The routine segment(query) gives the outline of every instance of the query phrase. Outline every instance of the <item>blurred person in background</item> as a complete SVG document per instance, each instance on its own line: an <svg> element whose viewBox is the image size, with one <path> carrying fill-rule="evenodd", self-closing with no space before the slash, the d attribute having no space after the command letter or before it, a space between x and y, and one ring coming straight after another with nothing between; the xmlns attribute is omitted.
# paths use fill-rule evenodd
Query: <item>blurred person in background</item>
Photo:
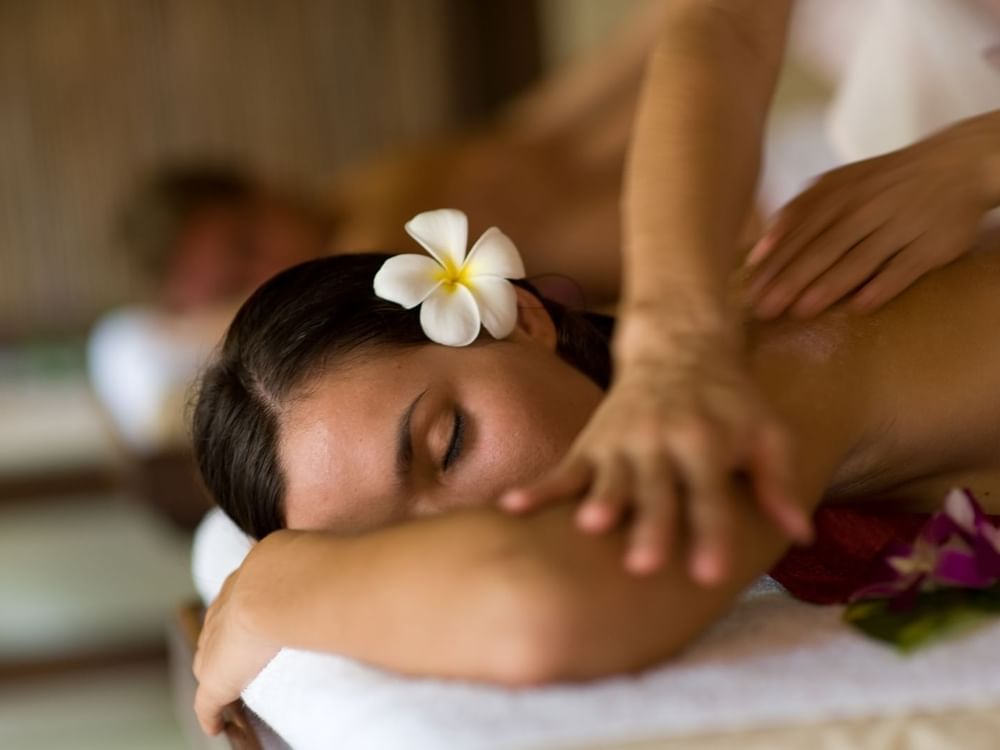
<svg viewBox="0 0 1000 750"><path fill-rule="evenodd" d="M154 303L171 313L184 314L228 304L238 304L248 292L287 266L322 255L329 241L330 220L319 204L302 194L256 179L237 166L211 161L192 161L163 167L150 173L124 203L119 220L120 237L130 259L153 283Z"/></svg>

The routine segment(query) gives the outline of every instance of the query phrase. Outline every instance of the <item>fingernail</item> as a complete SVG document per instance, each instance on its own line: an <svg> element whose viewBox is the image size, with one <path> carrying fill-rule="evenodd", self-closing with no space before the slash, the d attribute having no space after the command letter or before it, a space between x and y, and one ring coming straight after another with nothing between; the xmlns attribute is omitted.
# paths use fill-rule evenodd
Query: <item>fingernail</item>
<svg viewBox="0 0 1000 750"><path fill-rule="evenodd" d="M862 291L855 295L852 299L850 303L851 308L859 312L867 312L875 306L875 300L873 294Z"/></svg>
<svg viewBox="0 0 1000 750"><path fill-rule="evenodd" d="M721 577L721 567L716 556L702 553L695 556L692 566L692 577L698 582L704 585L712 585L718 582Z"/></svg>
<svg viewBox="0 0 1000 750"><path fill-rule="evenodd" d="M786 513L786 517L790 532L795 540L801 544L809 546L813 541L814 535L813 525L810 518L805 512L798 508L793 508Z"/></svg>
<svg viewBox="0 0 1000 750"><path fill-rule="evenodd" d="M822 301L819 295L811 292L806 294L796 302L791 311L797 317L809 317L816 313L822 305Z"/></svg>
<svg viewBox="0 0 1000 750"><path fill-rule="evenodd" d="M577 514L577 521L579 526L585 530L590 531L601 531L606 524L607 520L607 514L605 506L598 504L585 504L579 510Z"/></svg>
<svg viewBox="0 0 1000 750"><path fill-rule="evenodd" d="M509 510L518 510L524 507L526 503L526 498L523 492L515 490L507 492L501 496L499 502L502 508Z"/></svg>
<svg viewBox="0 0 1000 750"><path fill-rule="evenodd" d="M771 293L755 306L754 313L758 319L767 320L777 317L780 313L784 306L784 300L782 294Z"/></svg>
<svg viewBox="0 0 1000 750"><path fill-rule="evenodd" d="M654 550L643 548L639 548L630 550L626 557L625 564L628 571L634 574L641 575L652 573L661 567L659 557Z"/></svg>
<svg viewBox="0 0 1000 750"><path fill-rule="evenodd" d="M753 266L760 262L768 253L774 245L773 238L769 235L765 235L754 245L744 262L746 266Z"/></svg>

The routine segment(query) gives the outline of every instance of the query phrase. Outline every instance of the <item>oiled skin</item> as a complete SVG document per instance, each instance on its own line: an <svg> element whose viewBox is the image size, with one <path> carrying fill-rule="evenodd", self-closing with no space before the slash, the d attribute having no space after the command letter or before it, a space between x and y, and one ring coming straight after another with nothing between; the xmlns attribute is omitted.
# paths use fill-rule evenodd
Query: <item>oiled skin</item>
<svg viewBox="0 0 1000 750"><path fill-rule="evenodd" d="M851 448L827 482L827 501L888 500L901 507L923 510L937 509L944 492L955 483L972 488L989 508L1000 512L1000 341L995 334L1000 316L1000 249L989 248L966 257L922 279L913 288L874 314L855 314L838 307L812 321L782 320L750 327L753 366L759 381L789 420L796 422L833 420L850 422ZM825 436L812 433L813 450L821 452Z"/></svg>
<svg viewBox="0 0 1000 750"><path fill-rule="evenodd" d="M745 486L734 484L730 574L723 584L708 589L691 582L682 563L683 539L664 570L641 578L623 571L624 532L587 536L573 526L571 504L560 505L527 517L511 517L487 507L397 525L345 540L320 532L281 531L271 535L252 552L241 576L247 583L241 594L251 627L274 643L337 652L401 672L516 684L589 678L639 668L677 652L730 605L740 591L782 556L789 544L757 510ZM813 321L786 321L749 327L751 369L797 438L796 477L801 501L810 509L821 503L897 498L903 507L935 508L950 484L960 481L978 493L989 510L998 511L1000 396L1000 346L994 334L1000 313L1000 253L965 258L929 276L877 313L857 316L836 308Z"/></svg>

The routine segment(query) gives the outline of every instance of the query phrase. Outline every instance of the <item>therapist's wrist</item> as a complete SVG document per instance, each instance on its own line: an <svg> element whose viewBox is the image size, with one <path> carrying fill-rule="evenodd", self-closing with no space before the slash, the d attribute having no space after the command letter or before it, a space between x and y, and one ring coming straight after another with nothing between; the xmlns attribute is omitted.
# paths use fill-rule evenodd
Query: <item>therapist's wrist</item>
<svg viewBox="0 0 1000 750"><path fill-rule="evenodd" d="M723 302L681 305L661 300L647 303L634 302L624 306L620 314L611 346L617 367L644 364L671 366L707 359L736 359L743 348L742 329L737 319Z"/></svg>

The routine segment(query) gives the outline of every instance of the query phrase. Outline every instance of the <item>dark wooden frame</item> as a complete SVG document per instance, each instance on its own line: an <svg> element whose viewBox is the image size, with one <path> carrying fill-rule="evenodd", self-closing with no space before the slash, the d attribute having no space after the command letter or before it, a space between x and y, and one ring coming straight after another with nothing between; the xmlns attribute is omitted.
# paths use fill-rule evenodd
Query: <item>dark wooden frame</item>
<svg viewBox="0 0 1000 750"><path fill-rule="evenodd" d="M178 700L178 707L189 733L199 732L193 713L193 697L196 684L191 668L202 624L203 609L198 603L183 606L177 611L171 634L170 652L174 685ZM224 714L224 732L232 750L264 750L264 746L249 716L249 711L240 700L228 706Z"/></svg>

